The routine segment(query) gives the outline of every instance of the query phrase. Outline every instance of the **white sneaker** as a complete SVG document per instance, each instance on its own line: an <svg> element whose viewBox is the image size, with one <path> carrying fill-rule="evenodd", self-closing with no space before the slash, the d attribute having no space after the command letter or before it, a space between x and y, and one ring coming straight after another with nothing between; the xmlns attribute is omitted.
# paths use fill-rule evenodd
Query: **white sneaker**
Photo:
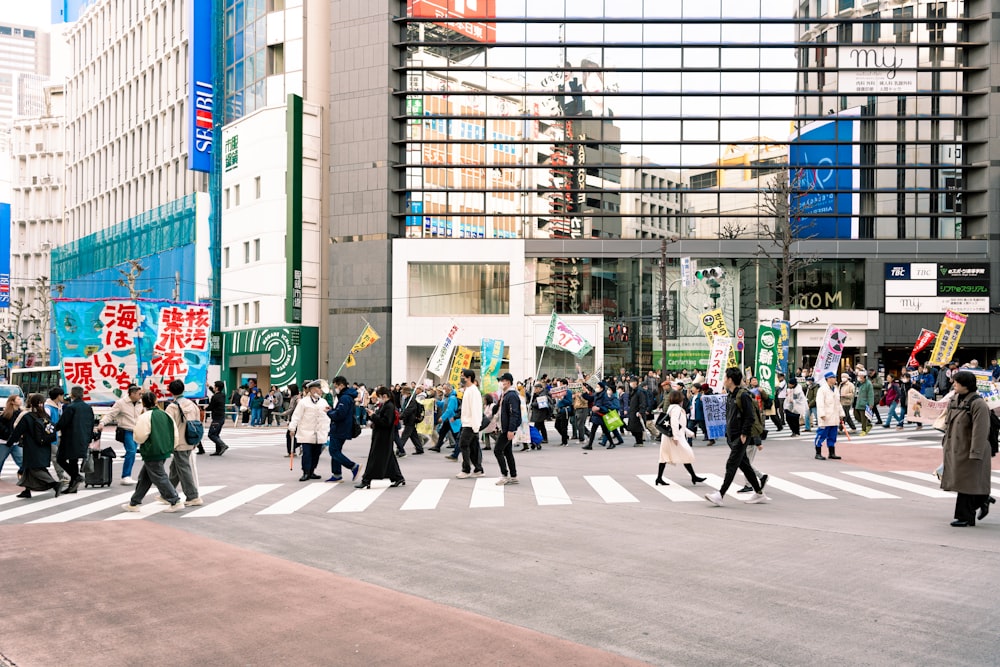
<svg viewBox="0 0 1000 667"><path fill-rule="evenodd" d="M472 472L470 476L473 477L483 477L485 473L482 471L478 471L480 472Z"/></svg>
<svg viewBox="0 0 1000 667"><path fill-rule="evenodd" d="M201 506L204 505L203 498L199 497L192 500L187 500L184 504L185 507Z"/></svg>
<svg viewBox="0 0 1000 667"><path fill-rule="evenodd" d="M463 479L465 479L471 477L471 473L461 472L457 474L456 473L456 478Z"/></svg>
<svg viewBox="0 0 1000 667"><path fill-rule="evenodd" d="M161 496L157 496L156 501L162 504L168 505L171 503L170 502Z"/></svg>
<svg viewBox="0 0 1000 667"><path fill-rule="evenodd" d="M708 501L714 505L719 507L723 506L723 496L717 491L710 494L707 494L704 496Z"/></svg>
<svg viewBox="0 0 1000 667"><path fill-rule="evenodd" d="M179 501L174 504L167 507L163 512L166 513L174 513L179 511L184 508L184 502Z"/></svg>
<svg viewBox="0 0 1000 667"><path fill-rule="evenodd" d="M744 501L747 504L760 504L768 502L771 500L769 497L762 493L754 493L750 498Z"/></svg>
<svg viewBox="0 0 1000 667"><path fill-rule="evenodd" d="M136 481L134 480L130 477L123 477L121 480L120 484L124 486L131 486L136 484Z"/></svg>
<svg viewBox="0 0 1000 667"><path fill-rule="evenodd" d="M510 478L506 477L501 477L497 480L496 485L498 486L502 486L507 484Z"/></svg>
<svg viewBox="0 0 1000 667"><path fill-rule="evenodd" d="M120 506L122 510L128 512L140 512L140 505L134 505L127 503Z"/></svg>
<svg viewBox="0 0 1000 667"><path fill-rule="evenodd" d="M518 478L516 477L508 477L506 483L509 485L515 485L519 484Z"/></svg>

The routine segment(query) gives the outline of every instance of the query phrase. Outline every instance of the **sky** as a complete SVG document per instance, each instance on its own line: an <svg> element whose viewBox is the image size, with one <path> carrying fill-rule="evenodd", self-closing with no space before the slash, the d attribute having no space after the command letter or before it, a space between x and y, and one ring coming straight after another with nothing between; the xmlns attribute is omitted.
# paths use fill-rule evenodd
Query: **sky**
<svg viewBox="0 0 1000 667"><path fill-rule="evenodd" d="M0 0L0 21L27 25L48 26L51 22L51 2L47 0Z"/></svg>

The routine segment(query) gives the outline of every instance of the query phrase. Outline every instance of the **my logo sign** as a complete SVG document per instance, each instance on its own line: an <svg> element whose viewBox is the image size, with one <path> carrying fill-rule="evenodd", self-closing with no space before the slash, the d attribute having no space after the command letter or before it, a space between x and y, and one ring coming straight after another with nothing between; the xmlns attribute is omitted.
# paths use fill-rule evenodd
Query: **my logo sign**
<svg viewBox="0 0 1000 667"><path fill-rule="evenodd" d="M841 69L876 70L888 71L887 79L894 79L898 70L906 65L905 59L895 46L884 46L880 48L853 48L848 53L847 63L840 63Z"/></svg>

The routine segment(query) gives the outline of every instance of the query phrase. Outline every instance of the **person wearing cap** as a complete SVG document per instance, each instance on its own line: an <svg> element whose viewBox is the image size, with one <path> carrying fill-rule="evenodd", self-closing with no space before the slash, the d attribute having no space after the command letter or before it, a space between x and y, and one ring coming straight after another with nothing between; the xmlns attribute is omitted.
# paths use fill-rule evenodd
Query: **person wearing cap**
<svg viewBox="0 0 1000 667"><path fill-rule="evenodd" d="M864 436L870 432L872 425L868 416L868 412L874 402L874 390L868 376L866 369L859 367L857 370L858 383L856 389L854 407L854 414L861 426L861 435Z"/></svg>
<svg viewBox="0 0 1000 667"><path fill-rule="evenodd" d="M808 410L808 406L805 394L799 385L796 377L792 376L787 381L783 403L785 414L785 420L791 432L791 437L796 437L800 435L801 418Z"/></svg>
<svg viewBox="0 0 1000 667"><path fill-rule="evenodd" d="M315 473L323 447L330 429L329 405L323 396L322 382L318 379L305 384L306 396L300 399L292 415L288 430L295 442L302 447L302 475L298 481L303 482L322 478Z"/></svg>
<svg viewBox="0 0 1000 667"><path fill-rule="evenodd" d="M827 372L824 377L824 385L818 390L816 399L817 419L817 425L815 441L815 460L826 460L822 453L823 443L827 445L830 459L839 459L835 449L842 411L841 398L836 375L832 372Z"/></svg>
<svg viewBox="0 0 1000 667"><path fill-rule="evenodd" d="M853 434L857 429L852 418L851 411L853 407L855 394L856 394L855 386L849 374L845 372L841 374L841 381L839 386L842 411L842 418L849 429Z"/></svg>
<svg viewBox="0 0 1000 667"><path fill-rule="evenodd" d="M514 385L514 377L508 372L500 375L498 379L501 389L499 412L499 430L494 453L501 471L501 476L495 484L499 486L518 483L516 467L513 451L513 443L514 437L522 423L521 398Z"/></svg>
<svg viewBox="0 0 1000 667"><path fill-rule="evenodd" d="M603 380L598 383L598 389L594 396L593 406L591 409L590 421L592 425L588 442L582 449L587 450L593 450L593 442L599 427L603 433L604 440L611 440L611 435L603 419L604 415L608 413L612 408L612 404L607 385Z"/></svg>
<svg viewBox="0 0 1000 667"><path fill-rule="evenodd" d="M538 444L531 444L531 449L542 449L541 444L548 444L548 435L545 423L547 419L551 416L552 406L551 404L552 400L543 382L539 381L534 384L534 389L530 401L530 420L541 436L541 442Z"/></svg>

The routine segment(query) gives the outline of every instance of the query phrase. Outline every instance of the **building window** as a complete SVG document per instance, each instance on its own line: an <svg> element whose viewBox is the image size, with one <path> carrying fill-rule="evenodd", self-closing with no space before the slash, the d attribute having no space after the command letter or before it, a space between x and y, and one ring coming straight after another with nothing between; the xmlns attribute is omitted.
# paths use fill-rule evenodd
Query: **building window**
<svg viewBox="0 0 1000 667"><path fill-rule="evenodd" d="M239 320L240 307L239 304L233 304L233 326L239 326L240 323Z"/></svg>
<svg viewBox="0 0 1000 667"><path fill-rule="evenodd" d="M223 325L228 328L230 321L229 317L230 315L230 309L228 305L223 308Z"/></svg>
<svg viewBox="0 0 1000 667"><path fill-rule="evenodd" d="M229 209L231 205L230 202L230 189L225 187L224 192L224 200L225 204L224 205L225 209Z"/></svg>
<svg viewBox="0 0 1000 667"><path fill-rule="evenodd" d="M839 43L844 44L849 44L853 42L853 23L842 23L837 26L837 38Z"/></svg>
<svg viewBox="0 0 1000 667"><path fill-rule="evenodd" d="M408 268L408 290L409 312L411 316L476 315L508 315L510 310L510 264L451 264L411 263Z"/></svg>
<svg viewBox="0 0 1000 667"><path fill-rule="evenodd" d="M261 199L261 177L258 175L255 179L255 199Z"/></svg>
<svg viewBox="0 0 1000 667"><path fill-rule="evenodd" d="M250 313L250 306L249 302L245 302L243 307L244 315L244 325L249 325L250 323L249 319Z"/></svg>
<svg viewBox="0 0 1000 667"><path fill-rule="evenodd" d="M268 0L267 7L269 12L285 10L285 0Z"/></svg>
<svg viewBox="0 0 1000 667"><path fill-rule="evenodd" d="M267 47L267 75L270 76L284 74L285 68L283 43Z"/></svg>
<svg viewBox="0 0 1000 667"><path fill-rule="evenodd" d="M260 239L254 239L254 261L260 261L261 257L261 243Z"/></svg>
<svg viewBox="0 0 1000 667"><path fill-rule="evenodd" d="M853 9L855 4L854 0L838 0L838 12L846 10Z"/></svg>
<svg viewBox="0 0 1000 667"><path fill-rule="evenodd" d="M893 28L897 43L910 43L913 27L913 23L894 23ZM893 9L893 19L913 19L913 6L898 8Z"/></svg>
<svg viewBox="0 0 1000 667"><path fill-rule="evenodd" d="M244 263L249 263L251 255L250 254L250 242L244 242Z"/></svg>
<svg viewBox="0 0 1000 667"><path fill-rule="evenodd" d="M718 186L718 174L715 170L700 174L696 174L691 177L691 189L695 190L700 189L704 189Z"/></svg>
<svg viewBox="0 0 1000 667"><path fill-rule="evenodd" d="M223 253L223 260L224 268L230 268L230 248L225 246Z"/></svg>
<svg viewBox="0 0 1000 667"><path fill-rule="evenodd" d="M864 20L862 24L863 34L863 42L868 43L879 43L881 32L880 14L875 12Z"/></svg>
<svg viewBox="0 0 1000 667"><path fill-rule="evenodd" d="M233 205L238 207L240 204L240 185L233 185L234 204Z"/></svg>
<svg viewBox="0 0 1000 667"><path fill-rule="evenodd" d="M260 301L254 301L254 323L260 324Z"/></svg>

